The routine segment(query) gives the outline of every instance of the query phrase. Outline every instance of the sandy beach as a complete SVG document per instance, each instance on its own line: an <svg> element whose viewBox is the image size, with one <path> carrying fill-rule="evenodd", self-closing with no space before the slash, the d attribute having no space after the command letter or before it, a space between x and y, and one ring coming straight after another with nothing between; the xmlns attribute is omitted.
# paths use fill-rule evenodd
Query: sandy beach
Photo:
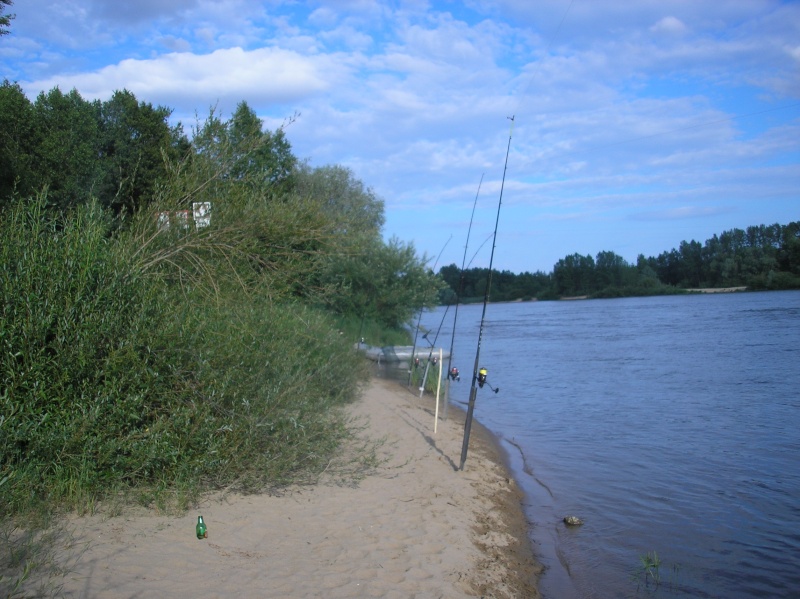
<svg viewBox="0 0 800 599"><path fill-rule="evenodd" d="M434 398L420 398L393 382L373 378L360 399L348 409L365 427L361 435L384 442L377 449L382 463L357 483L346 485L324 478L316 485L291 487L276 494L208 496L197 508L179 517L127 511L111 518L100 513L71 520L70 573L56 582L59 597L84 598L247 597L292 598L314 597L451 598L464 597L537 598L536 579L540 571L527 540L527 525L520 504L521 494L503 465L503 457L487 432L474 423L465 471L457 471L463 435L463 413L452 408L434 435ZM208 526L208 539L198 540L194 534L197 515L202 514Z"/></svg>

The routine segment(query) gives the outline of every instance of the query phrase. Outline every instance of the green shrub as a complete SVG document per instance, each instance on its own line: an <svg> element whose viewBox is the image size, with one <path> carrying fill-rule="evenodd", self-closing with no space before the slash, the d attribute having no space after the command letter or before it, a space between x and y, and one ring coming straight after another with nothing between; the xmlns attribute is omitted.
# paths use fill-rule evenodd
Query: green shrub
<svg viewBox="0 0 800 599"><path fill-rule="evenodd" d="M251 489L280 483L323 468L350 433L339 406L355 397L366 369L327 316L285 299L273 301L268 290L251 282L235 286L237 276L227 271L216 276L215 269L231 267L213 246L195 238L195 257L206 278L187 278L176 266L176 255L160 264L161 271L142 267L147 261L127 237L111 238L108 218L93 204L61 219L45 212L43 199L13 206L0 219L0 266L3 297L0 342L3 377L0 392L0 478L3 486L1 513L11 513L39 502L54 502L73 507L90 507L96 498L117 490L204 489L235 486ZM167 236L152 245L162 255L170 240Z"/></svg>

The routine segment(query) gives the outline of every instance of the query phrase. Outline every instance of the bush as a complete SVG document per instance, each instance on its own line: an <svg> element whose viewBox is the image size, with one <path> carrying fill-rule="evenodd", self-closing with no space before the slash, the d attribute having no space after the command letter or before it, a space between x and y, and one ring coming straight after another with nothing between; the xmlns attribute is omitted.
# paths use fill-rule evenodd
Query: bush
<svg viewBox="0 0 800 599"><path fill-rule="evenodd" d="M63 218L46 213L44 197L28 203L18 203L1 215L0 226L0 281L4 299L0 324L0 366L4 374L0 391L0 479L3 489L0 513L13 513L43 501L87 508L97 498L120 489L158 490L233 487L252 489L283 482L323 468L350 431L338 406L354 398L366 370L326 315L284 300L276 302L253 282L235 288L228 273L215 277L214 268L227 268L225 259L214 260L214 247L200 248L212 257L202 264L207 281L162 275L175 260L163 261L159 273L147 269L128 232L112 238L107 216L92 203Z"/></svg>

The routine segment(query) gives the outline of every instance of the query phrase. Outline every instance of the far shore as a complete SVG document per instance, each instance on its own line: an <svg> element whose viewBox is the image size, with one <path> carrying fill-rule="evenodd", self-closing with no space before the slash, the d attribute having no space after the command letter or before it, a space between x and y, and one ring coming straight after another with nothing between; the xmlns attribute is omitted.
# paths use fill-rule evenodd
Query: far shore
<svg viewBox="0 0 800 599"><path fill-rule="evenodd" d="M139 598L184 597L346 598L477 597L508 599L541 597L536 585L543 568L535 559L528 536L528 525L521 505L522 495L506 466L503 452L488 431L475 421L464 471L459 471L464 413L451 409L448 420L439 420L434 433L435 399L428 395L420 398L395 382L374 378L349 410L364 439L379 441L380 464L359 481L346 482L328 472L315 485L291 487L272 494L215 493L204 498L195 510L175 517L132 507L113 517L101 510L92 515L68 519L69 542L61 546L59 559L67 574L55 579L30 581L29 592L44 584L59 597L135 597ZM200 513L208 526L208 539L197 540L194 525Z"/></svg>
<svg viewBox="0 0 800 599"><path fill-rule="evenodd" d="M746 291L748 287L744 286L737 287L717 288L702 288L686 289L686 291L693 293L729 293Z"/></svg>
<svg viewBox="0 0 800 599"><path fill-rule="evenodd" d="M738 286L734 287L714 288L685 288L684 291L688 293L697 293L710 294L743 292L748 291L748 286ZM526 303L541 301L536 298L520 299L494 301L490 301L491 304ZM590 299L590 295L580 295L576 296L562 296L554 299L553 301L567 301L586 300ZM478 305L482 302L469 302L461 305ZM620 296L623 297L638 297L636 296Z"/></svg>

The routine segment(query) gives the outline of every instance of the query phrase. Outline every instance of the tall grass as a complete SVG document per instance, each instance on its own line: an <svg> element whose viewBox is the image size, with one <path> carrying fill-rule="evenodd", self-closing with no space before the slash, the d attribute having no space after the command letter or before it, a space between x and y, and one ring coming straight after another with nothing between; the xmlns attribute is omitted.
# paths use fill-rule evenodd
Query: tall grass
<svg viewBox="0 0 800 599"><path fill-rule="evenodd" d="M0 317L0 486L0 514L13 515L38 504L90 510L97 500L121 490L135 490L148 500L181 489L188 501L199 490L228 487L251 490L292 480L324 468L351 431L338 407L354 398L366 371L327 316L292 300L285 292L275 296L274 277L257 276L264 264L253 265L235 226L221 232L191 232L179 237L147 232L146 220L112 237L110 222L92 203L63 218L45 212L45 198L17 204L0 216L0 287L3 299Z"/></svg>

